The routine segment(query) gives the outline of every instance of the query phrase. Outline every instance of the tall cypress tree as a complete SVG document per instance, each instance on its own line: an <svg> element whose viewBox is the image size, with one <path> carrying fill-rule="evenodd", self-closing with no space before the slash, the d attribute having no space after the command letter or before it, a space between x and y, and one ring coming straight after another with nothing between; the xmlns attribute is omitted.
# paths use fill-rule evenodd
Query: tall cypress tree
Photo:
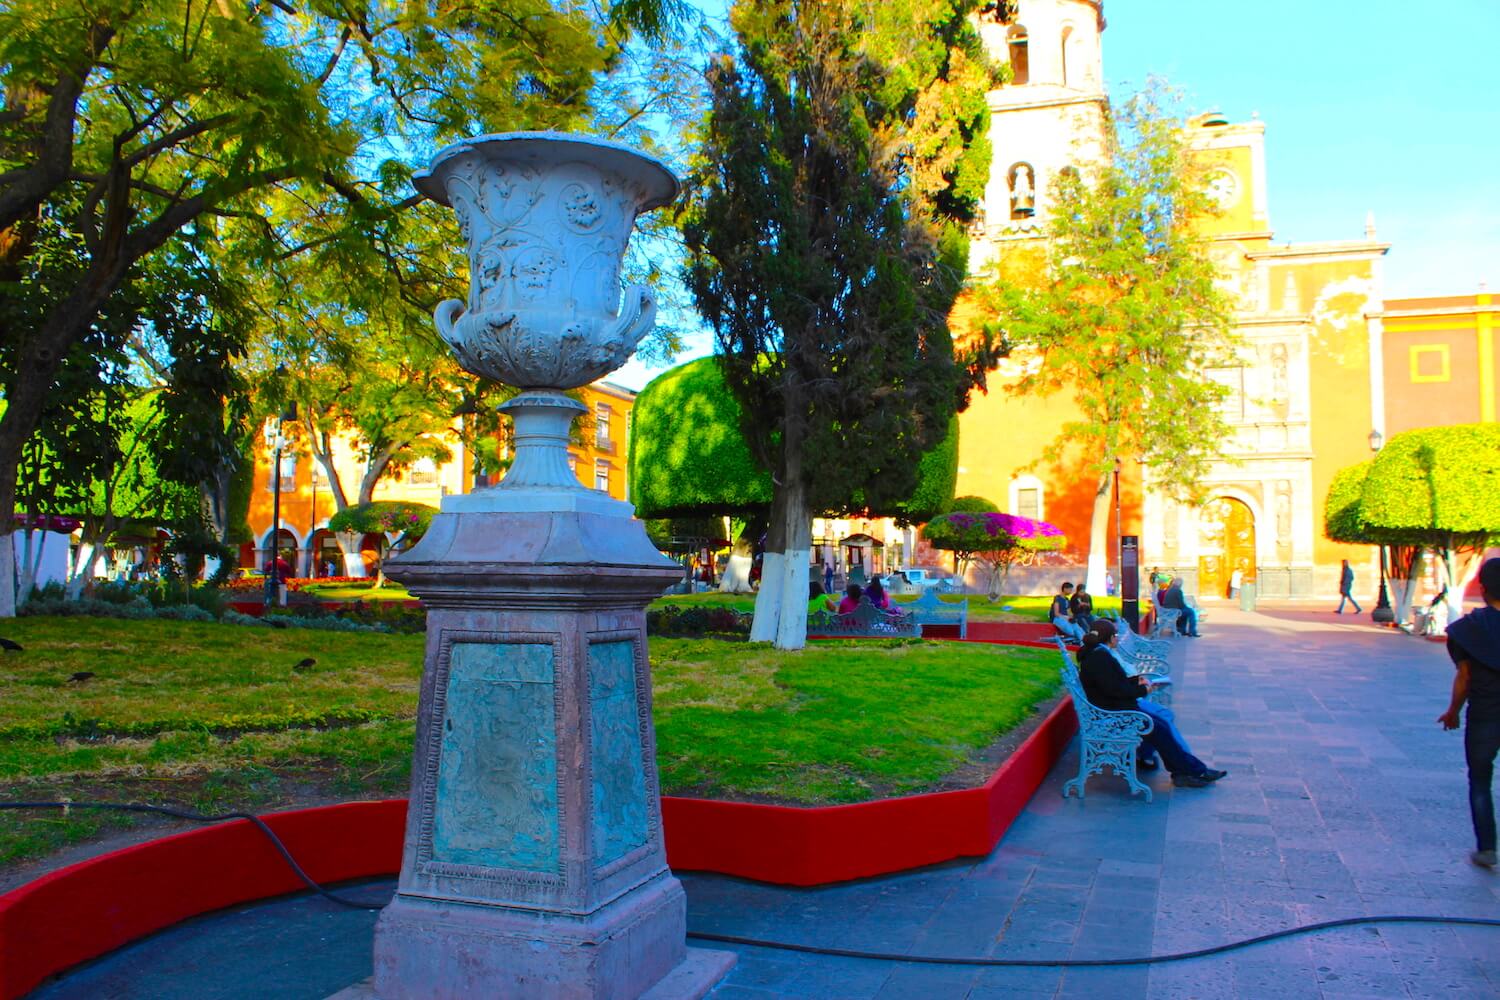
<svg viewBox="0 0 1500 1000"><path fill-rule="evenodd" d="M719 57L710 68L711 110L705 124L696 193L685 208L684 231L690 255L687 277L699 309L713 328L726 383L741 404L747 440L758 462L770 471L775 490L753 638L791 649L804 644L811 512L845 509L857 493L868 507L885 507L914 489L920 455L937 443L992 359L988 343L976 341L956 357L947 317L965 281L968 248L965 230L979 205L989 164L985 94L992 80L964 1L871 3L745 0L730 11L739 49Z"/></svg>

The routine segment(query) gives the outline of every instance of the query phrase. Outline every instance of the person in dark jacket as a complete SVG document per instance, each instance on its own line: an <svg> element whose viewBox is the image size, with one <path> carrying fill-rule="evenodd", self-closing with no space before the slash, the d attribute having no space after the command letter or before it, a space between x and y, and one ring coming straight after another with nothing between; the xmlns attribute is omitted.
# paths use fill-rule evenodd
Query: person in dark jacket
<svg viewBox="0 0 1500 1000"><path fill-rule="evenodd" d="M1083 648L1078 655L1080 680L1087 698L1095 707L1108 711L1140 711L1152 717L1153 730L1142 739L1165 763L1175 785L1183 787L1204 787L1226 776L1228 772L1210 768L1192 753L1175 724L1175 717L1170 709L1142 699L1151 689L1146 678L1128 676L1113 652L1120 642L1113 623L1100 619L1084 637ZM1145 769L1155 768L1154 755L1149 753L1138 758Z"/></svg>
<svg viewBox="0 0 1500 1000"><path fill-rule="evenodd" d="M1180 634L1195 637L1199 636L1196 611L1187 604L1182 588L1183 579L1179 576L1172 579L1162 598L1162 607L1180 610L1176 628Z"/></svg>
<svg viewBox="0 0 1500 1000"><path fill-rule="evenodd" d="M1085 584L1080 583L1075 590L1069 605L1073 622L1079 627L1086 631L1091 628L1094 622L1092 597L1087 593Z"/></svg>
<svg viewBox="0 0 1500 1000"><path fill-rule="evenodd" d="M1470 857L1475 864L1492 869L1497 864L1497 836L1492 790L1494 763L1500 748L1500 557L1486 560L1478 574L1486 605L1450 624L1447 631L1447 648L1456 668L1449 707L1438 720L1445 730L1458 729L1460 711L1468 704L1464 741L1469 784L1469 800L1477 847Z"/></svg>
<svg viewBox="0 0 1500 1000"><path fill-rule="evenodd" d="M1354 571L1346 558L1342 563L1340 582L1340 601L1335 613L1342 613L1346 602L1353 604L1355 614L1362 613L1362 609L1351 593L1354 583Z"/></svg>

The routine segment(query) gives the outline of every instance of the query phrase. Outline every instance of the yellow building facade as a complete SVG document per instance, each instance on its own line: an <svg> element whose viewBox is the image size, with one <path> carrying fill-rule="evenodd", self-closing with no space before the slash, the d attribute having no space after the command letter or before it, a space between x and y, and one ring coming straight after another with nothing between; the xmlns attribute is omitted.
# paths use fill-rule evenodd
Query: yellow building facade
<svg viewBox="0 0 1500 1000"><path fill-rule="evenodd" d="M1383 308L1381 261L1388 249L1367 221L1358 239L1277 245L1267 204L1264 123L1231 123L1212 113L1187 122L1188 140L1209 172L1209 189L1222 211L1205 223L1223 287L1235 304L1234 324L1240 345L1238 364L1209 373L1231 390L1223 412L1234 433L1204 480L1205 503L1186 506L1158 492L1135 462L1121 468L1119 513L1111 518L1106 564L1114 566L1116 520L1127 534L1140 534L1142 563L1184 576L1189 591L1220 597L1237 567L1266 596L1305 596L1334 593L1341 558L1375 570L1369 548L1332 544L1322 536L1322 513L1327 487L1338 468L1369 458L1369 434L1386 426L1379 318ZM979 271L1038 248L1058 175L1098 157L1107 104L1102 81L1102 6L1090 0L1020 0L1012 15L987 13L980 27L992 56L1011 62L1013 81L989 94L994 165L982 223L974 234L971 270ZM1019 398L1005 391L1027 359L1010 358L961 419L959 493L985 496L1009 512L1042 517L1064 529L1071 547L1060 562L1080 569L1086 561L1096 482L1081 474L1082 455L1044 466L1038 458L1073 414L1068 395ZM1056 581L1038 579L1031 584L1048 590Z"/></svg>
<svg viewBox="0 0 1500 1000"><path fill-rule="evenodd" d="M280 549L298 577L361 576L373 573L376 562L396 537L372 533L361 540L359 559L346 561L327 526L336 509L325 471L304 447L299 447L295 433L288 433L289 445L283 449L280 476ZM575 441L569 449L570 466L581 482L621 500L627 499L626 460L634 392L606 381L579 389L588 417L575 425ZM445 440L452 457L445 463L422 459L402 471L387 473L376 486L373 498L378 501L404 501L439 507L445 495L463 493L491 484L483 474L476 475L473 461L455 430ZM275 460L269 445L258 441L254 454L254 477L248 517L254 542L241 545L240 566L263 568L273 547L273 515L276 503ZM333 463L352 503L364 468L350 438L343 437L334 442Z"/></svg>

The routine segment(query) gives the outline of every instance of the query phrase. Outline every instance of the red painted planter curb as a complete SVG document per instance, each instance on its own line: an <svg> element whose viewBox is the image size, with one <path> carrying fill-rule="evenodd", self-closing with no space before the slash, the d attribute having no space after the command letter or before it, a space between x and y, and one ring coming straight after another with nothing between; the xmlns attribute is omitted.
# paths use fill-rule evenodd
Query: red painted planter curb
<svg viewBox="0 0 1500 1000"><path fill-rule="evenodd" d="M1077 729L1070 701L1065 698L982 787L830 807L805 808L670 797L661 799L668 860L673 869L712 871L786 885L808 886L895 872L960 857L988 854L1050 771ZM175 834L99 856L51 873L0 896L0 1000L19 998L49 976L188 918L229 906L297 891L303 887L263 834L246 821L233 821ZM395 873L399 868L406 813L405 799L349 803L270 814L263 817L313 880L326 883Z"/></svg>

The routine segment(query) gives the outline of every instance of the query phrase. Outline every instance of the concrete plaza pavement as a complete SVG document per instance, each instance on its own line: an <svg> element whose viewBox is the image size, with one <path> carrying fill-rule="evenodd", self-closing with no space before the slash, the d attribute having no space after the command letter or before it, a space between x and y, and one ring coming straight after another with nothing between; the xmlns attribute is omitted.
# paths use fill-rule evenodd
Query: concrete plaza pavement
<svg viewBox="0 0 1500 1000"><path fill-rule="evenodd" d="M1472 847L1460 733L1443 733L1435 720L1446 704L1452 670L1441 644L1367 626L1368 617L1274 608L1247 614L1223 605L1210 608L1202 639L1177 639L1172 654L1177 718L1196 753L1231 776L1208 789L1175 789L1163 772L1146 776L1156 801L1131 800L1114 777L1094 777L1085 800L1060 798L1060 785L1077 771L1076 749L1065 755L994 852L987 857L817 889L783 889L715 875L684 874L692 930L887 953L1062 959L1125 957L1190 950L1323 919L1382 914L1500 917L1500 875L1468 864ZM1500 929L1390 925L1319 932L1212 957L1162 965L1084 969L959 967L828 957L746 946L715 1000L812 997L842 1000L1051 997L1253 998L1500 997ZM293 899L215 915L133 945L36 992L37 997L321 997L368 974L371 914L338 909L319 899Z"/></svg>

